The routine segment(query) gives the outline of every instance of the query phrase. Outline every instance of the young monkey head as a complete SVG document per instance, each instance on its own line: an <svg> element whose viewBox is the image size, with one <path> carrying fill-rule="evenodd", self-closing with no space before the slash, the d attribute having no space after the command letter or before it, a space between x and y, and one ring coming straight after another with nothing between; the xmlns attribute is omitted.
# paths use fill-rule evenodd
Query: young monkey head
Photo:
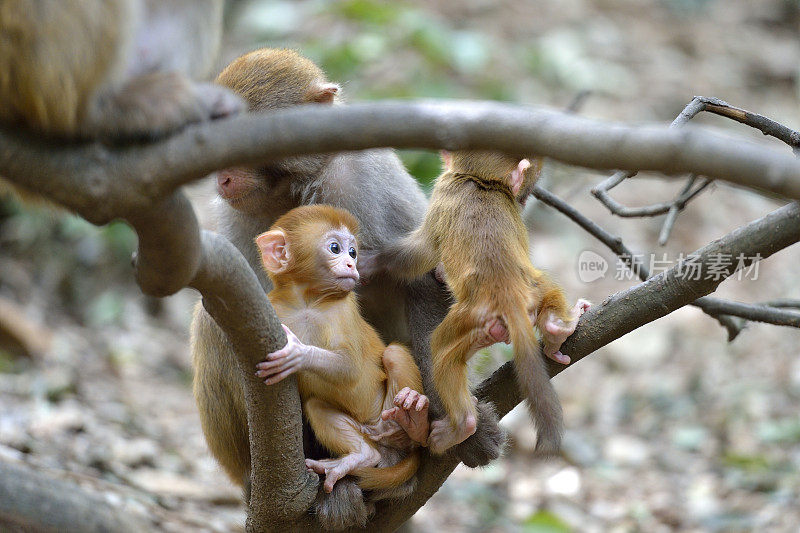
<svg viewBox="0 0 800 533"><path fill-rule="evenodd" d="M347 211L330 206L317 204L295 208L279 218L270 230L256 237L255 241L260 251L263 265L277 290L295 285L303 287L308 297L329 296L345 296L356 287L359 279L357 267L358 246L356 238L358 224L355 218Z"/></svg>
<svg viewBox="0 0 800 533"><path fill-rule="evenodd" d="M445 170L457 174L463 174L472 175L487 181L500 181L509 186L514 197L524 206L541 172L542 161L540 157L532 157L528 159L524 159L496 151L468 150L450 152L443 151L442 156L445 166Z"/></svg>

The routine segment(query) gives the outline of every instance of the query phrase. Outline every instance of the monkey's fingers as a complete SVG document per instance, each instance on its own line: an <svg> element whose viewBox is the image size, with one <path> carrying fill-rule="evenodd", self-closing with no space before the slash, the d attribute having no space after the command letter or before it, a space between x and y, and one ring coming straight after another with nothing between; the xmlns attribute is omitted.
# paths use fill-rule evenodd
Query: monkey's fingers
<svg viewBox="0 0 800 533"><path fill-rule="evenodd" d="M394 398L393 402L396 406L400 407L403 402L404 402L408 395L412 390L410 387L405 387L399 391Z"/></svg>
<svg viewBox="0 0 800 533"><path fill-rule="evenodd" d="M298 370L297 364L294 364L285 369L281 368L269 370L259 370L255 373L258 378L263 379L266 385L271 385L279 382Z"/></svg>
<svg viewBox="0 0 800 533"><path fill-rule="evenodd" d="M266 360L258 363L255 368L263 370L269 370L281 367L293 362L297 359L291 354L278 354L274 353L268 355Z"/></svg>
<svg viewBox="0 0 800 533"><path fill-rule="evenodd" d="M419 412L425 409L429 406L429 400L427 396L423 395L419 395L415 408L416 411Z"/></svg>
<svg viewBox="0 0 800 533"><path fill-rule="evenodd" d="M385 421L388 420L393 419L393 415L399 410L399 407L395 407L382 411L381 415L381 419Z"/></svg>

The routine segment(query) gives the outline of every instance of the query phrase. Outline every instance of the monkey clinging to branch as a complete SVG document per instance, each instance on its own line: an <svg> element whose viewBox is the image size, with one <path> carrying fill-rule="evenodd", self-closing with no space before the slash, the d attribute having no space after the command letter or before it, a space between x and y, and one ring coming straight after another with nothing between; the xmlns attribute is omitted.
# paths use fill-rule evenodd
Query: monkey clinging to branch
<svg viewBox="0 0 800 533"><path fill-rule="evenodd" d="M543 334L545 354L557 360L569 362L559 351L560 345L574 330L581 315L590 304L580 299L572 309L567 304L562 289L533 267L529 259L528 236L520 215L521 205L529 195L540 171L540 159L534 159L534 168L527 159L519 160L497 152L462 151L444 154L445 171L436 181L423 225L396 245L391 246L375 259L379 268L386 268L403 277L417 277L434 268L440 260L455 301L444 320L433 333L431 343L435 384L445 406L447 418L433 422L429 443L432 453L441 453L464 440L475 431L476 407L467 384L466 361L482 346L508 338L512 341L517 380L525 396L538 431L537 451L554 452L560 447L562 419L560 404L548 376L533 329L534 323Z"/></svg>
<svg viewBox="0 0 800 533"><path fill-rule="evenodd" d="M329 494L338 480L349 474L354 475L363 489L396 489L412 478L419 464L418 444L426 445L428 438L428 399L418 392L422 390L420 372L408 351L399 344L384 345L377 333L361 316L353 290L359 279L356 263L358 246L355 237L357 222L349 212L326 205L297 207L279 218L270 230L255 238L265 267L274 286L268 296L282 322L288 338L286 346L268 356L258 367L257 375L273 385L296 371L304 411L319 441L338 457L331 459L305 461L309 469L325 475L324 488ZM398 449L404 457L397 463Z"/></svg>

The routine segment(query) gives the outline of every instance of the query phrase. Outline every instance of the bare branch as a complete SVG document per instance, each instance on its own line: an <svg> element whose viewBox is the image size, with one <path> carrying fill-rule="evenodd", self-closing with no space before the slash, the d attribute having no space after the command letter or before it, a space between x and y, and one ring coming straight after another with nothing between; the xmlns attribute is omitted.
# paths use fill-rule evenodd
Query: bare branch
<svg viewBox="0 0 800 533"><path fill-rule="evenodd" d="M491 102L383 103L289 109L263 115L253 114L197 125L160 142L124 147L105 147L97 144L63 145L32 138L7 129L0 131L0 165L6 178L75 210L94 223L104 223L118 216L122 205L128 213L146 206L176 189L219 168L240 165L256 165L272 159L292 155L392 146L400 148L489 148L524 154L541 154L566 163L598 169L656 170L671 175L691 172L800 200L800 163L787 154L745 141L732 139L698 128L669 129L662 126L631 126L595 121L556 111Z"/></svg>
<svg viewBox="0 0 800 533"><path fill-rule="evenodd" d="M704 311L723 313L738 316L751 321L765 322L770 324L800 328L800 311L788 310L781 309L774 306L721 301L713 298L704 298L705 304Z"/></svg>
<svg viewBox="0 0 800 533"><path fill-rule="evenodd" d="M793 148L794 154L800 156L800 132L792 129L761 115L739 108L733 106L722 100L711 97L696 96L695 100L702 102L705 105L703 110L712 113L728 118L760 130L763 134L777 138Z"/></svg>
<svg viewBox="0 0 800 533"><path fill-rule="evenodd" d="M592 189L592 194L615 215L622 217L650 217L667 213L659 238L659 245L665 245L679 212L713 180L706 179L695 191L689 192L695 180L694 174L678 197L669 202L658 203L640 207L627 207L613 199L608 192L625 180L636 175L637 171L618 171ZM717 98L695 96L671 124L670 128L682 127L699 113L705 111L729 118L757 129L784 142L793 148L794 154L800 158L800 133L763 116L733 106Z"/></svg>
<svg viewBox="0 0 800 533"><path fill-rule="evenodd" d="M650 277L649 270L624 244L621 238L614 236L586 217L567 203L550 192L537 186L533 189L533 195L545 204L550 206L564 214L618 255L625 265L643 281ZM743 325L730 317L736 316L750 320L751 316L759 316L758 321L772 323L776 325L791 325L792 316L776 312L768 313L763 305L760 313L756 315L752 309L746 305L711 297L703 297L691 303L721 323L728 332L728 340L732 342L741 331ZM775 321L770 320L771 316Z"/></svg>
<svg viewBox="0 0 800 533"><path fill-rule="evenodd" d="M703 190L709 181L692 194L688 194L695 180L694 174L681 192L673 201L632 208L622 205L611 197L607 192L623 181L636 175L639 171L619 171L593 188L591 192L599 200L614 214L621 217L650 217L669 213L661 232L659 243L664 244L667 239L678 213L683 209L688 202ZM705 109L705 104L696 96L670 124L669 128L678 128L684 126L699 113Z"/></svg>
<svg viewBox="0 0 800 533"><path fill-rule="evenodd" d="M675 199L670 207L662 227L659 237L659 244L663 246L667 241L673 228L678 215L692 199L705 189L712 181L707 179L703 179L698 187L692 189L697 179L696 175L692 175L677 198Z"/></svg>

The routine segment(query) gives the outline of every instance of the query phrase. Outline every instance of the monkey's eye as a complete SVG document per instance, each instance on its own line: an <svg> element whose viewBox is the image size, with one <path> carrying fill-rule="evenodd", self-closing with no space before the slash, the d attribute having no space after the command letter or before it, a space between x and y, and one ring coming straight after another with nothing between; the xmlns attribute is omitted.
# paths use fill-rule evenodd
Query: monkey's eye
<svg viewBox="0 0 800 533"><path fill-rule="evenodd" d="M354 247L350 247L348 252L351 258L356 258L357 254L357 253Z"/></svg>
<svg viewBox="0 0 800 533"><path fill-rule="evenodd" d="M334 254L339 254L341 250L340 251L340 246L338 242L334 241L329 244L329 250Z"/></svg>

